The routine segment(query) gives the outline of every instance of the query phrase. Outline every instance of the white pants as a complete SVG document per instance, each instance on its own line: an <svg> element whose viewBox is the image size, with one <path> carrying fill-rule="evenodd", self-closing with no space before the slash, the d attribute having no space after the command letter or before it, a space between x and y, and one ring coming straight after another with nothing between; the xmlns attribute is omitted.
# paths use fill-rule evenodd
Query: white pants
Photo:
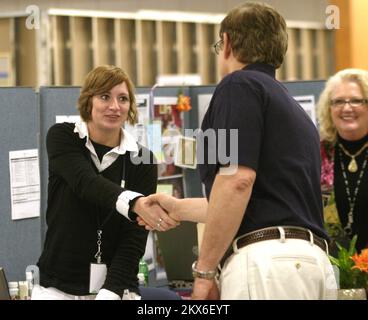
<svg viewBox="0 0 368 320"><path fill-rule="evenodd" d="M240 299L244 300L269 299L336 299L337 291L337 286L332 266L326 253L319 247L305 240L293 239L285 239L284 243L278 239L262 241L240 248L237 253L232 254L227 260L221 272L220 279L220 283L221 299L227 299L231 300Z"/></svg>
<svg viewBox="0 0 368 320"><path fill-rule="evenodd" d="M91 295L79 296L68 294L59 290L55 288L51 287L46 288L39 285L35 285L32 291L32 295L31 300L94 300L96 297L96 295Z"/></svg>

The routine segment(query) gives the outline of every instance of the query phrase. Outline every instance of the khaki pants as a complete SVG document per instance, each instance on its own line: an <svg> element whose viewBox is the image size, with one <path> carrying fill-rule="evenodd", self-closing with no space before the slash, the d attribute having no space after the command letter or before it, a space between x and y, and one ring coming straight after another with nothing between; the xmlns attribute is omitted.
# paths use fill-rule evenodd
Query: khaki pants
<svg viewBox="0 0 368 320"><path fill-rule="evenodd" d="M284 243L278 239L262 241L240 248L237 253L232 254L227 260L221 272L220 281L221 299L227 299L231 300L236 299L246 300L269 299L336 299L337 291L337 286L332 266L326 253L316 245L304 240L294 239L285 239Z"/></svg>

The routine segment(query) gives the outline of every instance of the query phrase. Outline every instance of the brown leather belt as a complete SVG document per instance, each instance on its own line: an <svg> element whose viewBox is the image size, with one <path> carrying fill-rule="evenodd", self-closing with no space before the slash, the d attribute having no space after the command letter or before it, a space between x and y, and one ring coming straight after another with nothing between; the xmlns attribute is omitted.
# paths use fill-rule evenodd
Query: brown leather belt
<svg viewBox="0 0 368 320"><path fill-rule="evenodd" d="M328 254L328 245L327 241L323 238L317 236L307 229L296 227L272 227L268 228L262 229L252 232L240 237L236 241L236 245L238 249L257 242L268 240L283 239L283 231L284 233L284 239L299 239L308 241L313 243L319 247ZM221 266L223 266L227 258L231 256L234 252L232 245L227 251L223 257L221 261Z"/></svg>

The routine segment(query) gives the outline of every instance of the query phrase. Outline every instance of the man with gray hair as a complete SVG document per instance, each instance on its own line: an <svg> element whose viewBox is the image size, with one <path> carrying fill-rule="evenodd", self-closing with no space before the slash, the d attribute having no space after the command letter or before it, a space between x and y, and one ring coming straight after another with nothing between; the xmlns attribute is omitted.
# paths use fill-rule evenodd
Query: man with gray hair
<svg viewBox="0 0 368 320"><path fill-rule="evenodd" d="M162 194L152 196L174 219L205 222L206 226L198 260L193 265L194 284L193 299L325 299L333 297L336 284L328 257L328 237L323 227L322 204L320 185L320 160L319 135L311 119L292 97L283 85L275 79L275 71L282 64L287 48L286 23L282 16L269 5L248 2L231 10L221 23L218 42L214 46L223 78L217 86L202 124L202 131L238 129L238 158L236 163L205 163L200 166L201 179L205 186L207 198L200 199L178 199ZM235 171L229 175L221 174L226 167ZM216 278L218 264L222 267L217 283ZM204 146L205 160L209 145L205 140Z"/></svg>

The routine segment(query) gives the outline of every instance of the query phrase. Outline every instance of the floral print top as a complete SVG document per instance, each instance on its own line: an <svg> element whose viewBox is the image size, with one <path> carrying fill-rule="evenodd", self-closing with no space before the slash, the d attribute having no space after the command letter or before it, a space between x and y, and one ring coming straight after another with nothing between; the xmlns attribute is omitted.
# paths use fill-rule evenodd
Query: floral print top
<svg viewBox="0 0 368 320"><path fill-rule="evenodd" d="M322 162L321 175L321 186L323 201L324 226L332 241L332 243L337 241L341 243L346 241L347 237L343 229L339 216L336 205L334 191L334 163L335 149L334 145L326 141L321 141L321 158Z"/></svg>

